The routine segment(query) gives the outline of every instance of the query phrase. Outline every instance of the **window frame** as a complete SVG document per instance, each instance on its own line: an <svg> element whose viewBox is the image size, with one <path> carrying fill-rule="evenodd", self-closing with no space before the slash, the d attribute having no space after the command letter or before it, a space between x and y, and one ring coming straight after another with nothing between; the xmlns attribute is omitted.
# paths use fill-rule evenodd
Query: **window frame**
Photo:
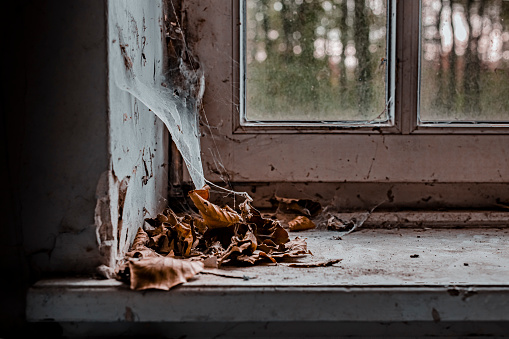
<svg viewBox="0 0 509 339"><path fill-rule="evenodd" d="M502 123L491 123L487 121L471 122L463 121L453 122L455 121L432 122L419 123L420 107L420 103L421 81L420 77L422 53L422 45L421 41L422 35L422 0L418 0L419 6L412 5L407 14L413 17L418 17L418 27L416 22L411 23L411 27L409 26L405 27L405 32L412 30L412 35L417 34L419 42L417 55L415 55L415 48L413 48L411 58L414 63L417 59L417 64L412 66L416 69L418 79L417 84L411 82L412 94L418 93L415 106L415 114L406 117L409 121L411 128L410 133L415 134L505 134L509 134L509 121ZM406 44L410 43L407 39Z"/></svg>
<svg viewBox="0 0 509 339"><path fill-rule="evenodd" d="M239 93L233 97L234 109L240 111L234 117L233 133L255 134L260 133L371 133L375 131L388 134L509 134L509 123L472 122L419 122L421 79L420 81L421 60L422 0L405 1L389 0L387 19L388 23L388 58L390 65L387 82L390 101L387 107L392 111L389 115L390 122L373 123L323 122L285 122L249 121L245 119L245 105L244 101L245 93L245 63L242 57L241 49L245 48L245 39L242 38L245 28L244 18L245 12L244 1L233 1L234 12L232 26L240 28L233 31L233 67L235 71L235 82L239 84ZM397 63L396 60L406 60L406 63Z"/></svg>
<svg viewBox="0 0 509 339"><path fill-rule="evenodd" d="M504 184L509 182L509 157L499 156L508 152L504 145L509 145L507 134L485 128L417 127L416 114L418 98L419 73L418 69L420 40L416 38L420 29L420 0L396 0L397 32L401 37L396 41L396 91L394 101L397 132L371 126L367 129L353 128L261 128L254 130L238 128L239 80L238 53L241 24L238 20L238 0L219 2L191 0L185 3L188 35L199 38L190 45L203 67L207 81L205 93L201 133L202 155L205 175L208 180L232 188L267 187L276 192L278 185L306 187L306 196L323 195L321 191L326 182L338 187L355 185L361 192L366 185L365 197L372 195L375 190L384 196L389 195L390 187L403 187L410 184L413 188L397 203L409 208L416 205L410 192L426 191L430 187L437 188L429 195L439 203L453 189L463 192L466 186L471 187L473 193L467 198L469 206L488 206L496 195L504 199ZM489 199L476 188L479 184L491 186ZM304 194L296 187L293 191L294 196ZM183 181L189 181L188 175L184 172ZM366 205L359 200L357 204L360 208ZM291 188L285 190L287 195L292 194ZM416 184L424 189L416 191Z"/></svg>
<svg viewBox="0 0 509 339"><path fill-rule="evenodd" d="M235 82L239 84L239 93L233 99L239 113L234 115L234 122L233 133L244 133L248 134L255 133L371 133L375 130L387 133L397 133L401 131L399 125L401 118L397 116L394 102L396 86L395 75L391 70L395 69L396 63L396 0L390 0L387 12L387 51L386 55L389 62L389 69L387 73L386 108L389 112L388 121L367 123L360 122L330 121L250 121L246 119L245 97L246 93L245 82L245 59L240 51L245 49L245 32L246 26L244 1L234 1L234 11L232 27L240 27L234 31L233 42L233 48L235 75Z"/></svg>

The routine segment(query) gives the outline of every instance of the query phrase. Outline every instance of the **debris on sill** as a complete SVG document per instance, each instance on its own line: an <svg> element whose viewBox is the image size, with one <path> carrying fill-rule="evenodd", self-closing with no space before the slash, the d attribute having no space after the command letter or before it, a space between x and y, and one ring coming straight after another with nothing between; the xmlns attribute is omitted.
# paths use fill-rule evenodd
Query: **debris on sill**
<svg viewBox="0 0 509 339"><path fill-rule="evenodd" d="M305 263L293 263L288 265L289 267L302 268L324 267L332 266L337 263L338 263L343 260L341 259L333 259L335 260L330 260L317 262Z"/></svg>
<svg viewBox="0 0 509 339"><path fill-rule="evenodd" d="M287 231L278 220L266 218L256 209L251 206L249 199L240 204L239 212L226 205L223 209L209 201L209 187L205 185L204 189L190 191L189 196L200 214L186 214L179 216L168 208L154 218L145 219L147 226L138 230L130 250L117 270L117 279L130 284L130 288L135 290L156 289L168 290L177 285L187 282L200 272L207 274L225 275L204 271L205 267L218 268L224 265L252 265L260 263L277 263L290 258L299 258L312 254L307 248L306 240L297 237L291 241ZM319 263L309 267L320 267L333 265L330 263ZM303 223L308 227L312 221L306 218ZM304 207L311 216L310 204ZM248 280L254 277L243 277L241 279ZM285 201L292 205L294 201ZM300 206L295 200L296 206ZM239 278L233 276L228 278Z"/></svg>
<svg viewBox="0 0 509 339"><path fill-rule="evenodd" d="M366 211L359 212L358 215L348 219L343 219L340 212L333 206L327 206L323 208L319 202L309 199L297 199L280 197L275 195L268 201L272 204L272 208L276 210L274 217L288 225L291 232L302 231L313 229L325 229L336 232L337 236L332 237L336 240L342 240L342 237L359 229L378 207L388 200L384 200Z"/></svg>
<svg viewBox="0 0 509 339"><path fill-rule="evenodd" d="M321 204L315 201L308 199L296 199L284 198L275 196L269 200L273 206L284 213L298 213L308 217L316 217L322 210Z"/></svg>
<svg viewBox="0 0 509 339"><path fill-rule="evenodd" d="M339 232L339 235L332 237L336 240L342 240L342 237L359 229L371 215L374 211L377 208L381 205L387 201L384 200L373 207L368 211L360 213L358 217L354 217L348 220L344 220L339 217L339 213L332 210L327 206L320 217L320 222L325 225L327 230Z"/></svg>

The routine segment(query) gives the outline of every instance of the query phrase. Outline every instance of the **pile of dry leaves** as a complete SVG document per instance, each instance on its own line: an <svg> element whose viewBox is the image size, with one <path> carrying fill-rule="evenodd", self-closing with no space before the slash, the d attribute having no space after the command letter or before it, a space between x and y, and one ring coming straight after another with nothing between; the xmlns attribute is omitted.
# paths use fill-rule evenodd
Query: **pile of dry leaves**
<svg viewBox="0 0 509 339"><path fill-rule="evenodd" d="M278 221L263 217L260 212L251 206L249 199L239 205L239 212L227 206L222 208L209 201L209 186L189 192L189 196L201 215L189 215L177 216L171 209L167 209L155 218L146 220L149 226L144 229L140 228L130 250L126 255L125 263L119 268L118 275L119 279L129 282L132 289L139 290L153 288L167 290L174 286L184 282L203 270L205 266L216 267L223 265L251 265L261 262L276 262L284 258L292 258L310 254L305 240L298 237L291 241L288 233Z"/></svg>

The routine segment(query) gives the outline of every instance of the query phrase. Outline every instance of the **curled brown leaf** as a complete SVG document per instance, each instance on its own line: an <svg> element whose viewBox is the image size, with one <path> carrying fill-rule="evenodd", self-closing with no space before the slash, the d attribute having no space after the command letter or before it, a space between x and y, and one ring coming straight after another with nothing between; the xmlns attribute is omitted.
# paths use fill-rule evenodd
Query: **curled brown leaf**
<svg viewBox="0 0 509 339"><path fill-rule="evenodd" d="M203 262L199 261L188 261L180 259L176 259L171 257L156 257L137 260L129 260L130 278L130 288L134 290L157 289L168 290L177 285L186 282L195 275L203 270L204 266Z"/></svg>
<svg viewBox="0 0 509 339"><path fill-rule="evenodd" d="M201 189L198 189L194 190L194 192L204 199L207 200L209 200L210 196L210 186L206 185Z"/></svg>
<svg viewBox="0 0 509 339"><path fill-rule="evenodd" d="M316 226L310 219L304 216L298 216L292 220L288 223L290 231L294 232L298 231L302 231L312 229L314 229Z"/></svg>
<svg viewBox="0 0 509 339"><path fill-rule="evenodd" d="M177 233L179 241L178 243L180 248L179 249L182 255L185 256L189 256L190 253L194 242L193 234L191 228L191 226L183 223L179 222L174 228Z"/></svg>
<svg viewBox="0 0 509 339"><path fill-rule="evenodd" d="M199 194L195 190L189 192L189 196L200 213L206 224L209 228L219 228L228 227L238 223L241 219L240 215L232 209L227 207L223 209L216 205L210 202L205 199Z"/></svg>
<svg viewBox="0 0 509 339"><path fill-rule="evenodd" d="M130 251L125 254L129 258L141 258L156 257L160 256L156 251L148 247L148 245L150 242L150 238L148 234L141 228L139 228L136 235L132 245Z"/></svg>
<svg viewBox="0 0 509 339"><path fill-rule="evenodd" d="M297 212L307 216L316 216L322 210L321 203L308 199L296 199L286 198L275 196L269 200L274 205L283 210Z"/></svg>
<svg viewBox="0 0 509 339"><path fill-rule="evenodd" d="M230 245L222 255L219 259L220 264L227 260L233 253L237 254L236 260L240 256L244 255L248 257L256 250L257 246L257 240L255 235L249 226L243 238L240 238L236 236L232 237L232 241Z"/></svg>
<svg viewBox="0 0 509 339"><path fill-rule="evenodd" d="M147 233L140 227L138 230L136 235L131 246L131 249L134 250L141 247L145 247L148 243L149 241L149 237Z"/></svg>

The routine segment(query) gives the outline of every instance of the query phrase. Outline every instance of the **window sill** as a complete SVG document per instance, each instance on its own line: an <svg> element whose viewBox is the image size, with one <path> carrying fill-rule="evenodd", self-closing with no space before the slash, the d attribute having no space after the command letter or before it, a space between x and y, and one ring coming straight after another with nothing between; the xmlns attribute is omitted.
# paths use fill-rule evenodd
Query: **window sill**
<svg viewBox="0 0 509 339"><path fill-rule="evenodd" d="M219 271L230 275L256 277L248 280L227 278L211 275L203 275L170 291L153 291L137 292L114 280L72 279L39 280L29 291L27 298L27 320L32 321L83 322L184 322L347 321L381 322L434 321L509 321L509 228L494 229L490 228L470 229L421 229L363 230L349 234L341 240L334 240L335 232L307 231L296 235L307 238L309 248L315 255L299 260L312 262L330 259L344 259L332 267L306 268L291 268L286 264L224 269Z"/></svg>

